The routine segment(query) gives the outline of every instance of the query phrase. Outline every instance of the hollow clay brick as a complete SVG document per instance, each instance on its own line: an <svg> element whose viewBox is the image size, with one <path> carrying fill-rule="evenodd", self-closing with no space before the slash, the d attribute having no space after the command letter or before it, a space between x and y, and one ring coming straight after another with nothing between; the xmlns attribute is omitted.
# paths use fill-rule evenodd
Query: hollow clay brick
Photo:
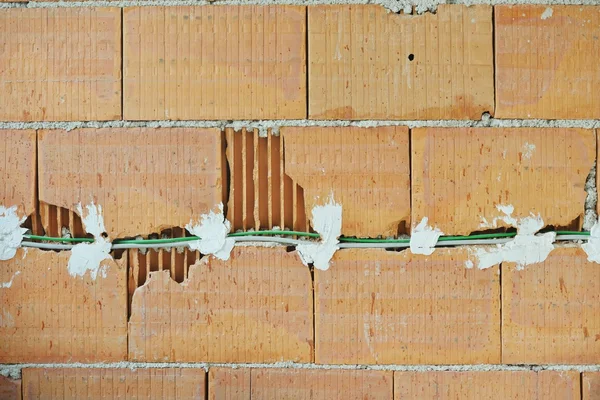
<svg viewBox="0 0 600 400"><path fill-rule="evenodd" d="M439 372L434 371L422 372L404 372L396 371L394 375L394 398L398 400L419 400L452 399L477 400L483 399L496 400L514 399L529 400L576 400L580 398L580 387L579 374L575 371L487 371L451 372L447 371Z"/></svg>
<svg viewBox="0 0 600 400"><path fill-rule="evenodd" d="M321 370L299 369L253 369L251 373L251 399L290 399L323 400L337 399L342 400L373 400L386 399L391 400L393 396L393 373L389 371L349 370Z"/></svg>
<svg viewBox="0 0 600 400"><path fill-rule="evenodd" d="M36 9L14 8L0 10L0 42L2 46L0 53L0 94L0 121L69 121L112 120L121 118L121 10L117 8L40 8Z"/></svg>
<svg viewBox="0 0 600 400"><path fill-rule="evenodd" d="M306 7L277 5L270 6L152 7L124 8L124 119L142 120L149 119L297 119L306 117Z"/></svg>
<svg viewBox="0 0 600 400"><path fill-rule="evenodd" d="M493 112L494 104L492 14L492 6L484 5L469 6L440 4L436 13L417 15L395 14L378 5L325 5L308 7L309 40L309 117L316 119L479 119L485 111Z"/></svg>
<svg viewBox="0 0 600 400"><path fill-rule="evenodd" d="M391 236L406 232L410 222L410 174L409 133L407 127L385 127L369 128L347 127L287 127L281 129L284 140L286 173L303 188L308 217L314 205L322 205L332 194L335 201L341 204L343 209L342 226L342 235L364 237Z"/></svg>
<svg viewBox="0 0 600 400"><path fill-rule="evenodd" d="M581 226L586 193L584 188L587 176L594 164L595 154L595 136L592 130L577 129L529 128L418 128L411 131L412 171L412 217L413 225L428 217L430 226L436 226L447 235L462 234L493 228L490 224L497 217L506 216L496 207L512 205L515 209L511 217L520 218L539 214L546 225L567 226L577 229ZM498 227L508 226L503 220L497 220Z"/></svg>
<svg viewBox="0 0 600 400"><path fill-rule="evenodd" d="M0 399L7 400L21 400L22 397L21 380L14 380L0 375Z"/></svg>
<svg viewBox="0 0 600 400"><path fill-rule="evenodd" d="M203 258L190 267L188 278L182 285L169 278L169 271L152 272L148 281L134 292L129 325L129 359L137 361L156 362L160 361L207 362L270 362L285 361L308 362L312 361L313 343L312 283L309 269L301 263L296 252L286 252L285 248L235 247L228 262L209 257Z"/></svg>
<svg viewBox="0 0 600 400"><path fill-rule="evenodd" d="M251 369L243 368L231 368L211 367L208 372L208 400L251 400Z"/></svg>
<svg viewBox="0 0 600 400"><path fill-rule="evenodd" d="M600 98L594 88L600 87L600 64L597 57L600 52L600 6L564 5L501 5L495 7L494 19L495 23L496 101L496 117L501 118L587 119L600 118Z"/></svg>
<svg viewBox="0 0 600 400"><path fill-rule="evenodd" d="M502 263L502 338L503 346L502 355L503 363L514 364L597 364L600 359L600 269L596 263L587 261L587 256L581 248L569 247L563 247L554 249L543 263L530 265L519 271L514 263Z"/></svg>
<svg viewBox="0 0 600 400"><path fill-rule="evenodd" d="M120 368L27 368L23 370L23 400L44 399L85 399L96 400L131 399L197 400L205 399L206 374L204 370L199 368L140 368L136 369Z"/></svg>
<svg viewBox="0 0 600 400"><path fill-rule="evenodd" d="M36 202L35 193L36 177L36 132L33 130L8 130L0 132L0 153L2 156L2 161L0 161L0 206L8 207L17 206L16 214L23 218L35 212Z"/></svg>
<svg viewBox="0 0 600 400"><path fill-rule="evenodd" d="M146 235L175 226L183 227L192 220L196 222L200 217L223 201L225 173L221 135L219 129L195 128L138 128L122 129L104 128L100 129L79 129L71 131L40 131L38 144L39 162L39 196L41 202L75 210L78 202L85 206L92 201L102 207L106 229L110 239L126 236Z"/></svg>
<svg viewBox="0 0 600 400"><path fill-rule="evenodd" d="M13 259L0 262L0 338L0 363L36 362L108 362L125 360L127 353L127 313L126 268L124 260L103 260L95 280L88 271L82 276L72 276L67 269L71 251L52 252L33 249L19 249Z"/></svg>
<svg viewBox="0 0 600 400"><path fill-rule="evenodd" d="M466 249L438 249L429 257L413 255L408 251L392 252L381 249L349 249L335 253L328 271L315 270L315 311L316 363L332 364L483 364L500 362L500 291L498 265L485 270L464 268L468 253Z"/></svg>
<svg viewBox="0 0 600 400"><path fill-rule="evenodd" d="M596 400L600 399L600 372L583 372L581 384L582 384L582 400Z"/></svg>

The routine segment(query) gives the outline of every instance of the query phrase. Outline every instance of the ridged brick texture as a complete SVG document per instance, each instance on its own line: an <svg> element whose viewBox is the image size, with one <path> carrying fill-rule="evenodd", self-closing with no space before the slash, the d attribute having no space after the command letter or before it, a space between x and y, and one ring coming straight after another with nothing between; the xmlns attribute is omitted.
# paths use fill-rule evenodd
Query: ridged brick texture
<svg viewBox="0 0 600 400"><path fill-rule="evenodd" d="M377 249L349 249L335 253L331 268L326 271L315 271L315 312L316 362L326 364L483 364L500 362L500 290L498 265L485 270L465 269L464 264L468 256L467 249L438 249L429 257L413 255L406 251L398 253Z"/></svg>
<svg viewBox="0 0 600 400"><path fill-rule="evenodd" d="M310 219L312 207L325 203L331 196L343 207L342 234L350 236L376 237L380 235L393 237L399 233L407 233L410 217L410 178L409 133L407 127L388 127L368 128L346 127L287 127L282 129L285 152L285 168L290 177L303 188L307 213Z"/></svg>
<svg viewBox="0 0 600 400"><path fill-rule="evenodd" d="M243 368L213 368L211 367L208 372L208 400L251 400L251 369Z"/></svg>
<svg viewBox="0 0 600 400"><path fill-rule="evenodd" d="M428 217L430 225L435 225L447 235L462 234L493 228L494 218L506 216L496 207L512 205L515 209L511 217L520 218L539 214L546 225L580 229L586 194L584 187L587 176L594 164L596 140L594 130L574 129L527 128L419 128L411 131L412 171L412 222L417 223L424 217ZM508 226L503 220L496 220L497 226Z"/></svg>
<svg viewBox="0 0 600 400"><path fill-rule="evenodd" d="M596 400L600 399L600 372L584 372L582 375L581 385L582 383L582 400Z"/></svg>
<svg viewBox="0 0 600 400"><path fill-rule="evenodd" d="M480 119L483 112L493 112L494 107L492 7L487 5L463 6L441 4L435 14L411 15L394 14L380 6L364 5L313 6L308 8L309 44L309 116L315 119Z"/></svg>
<svg viewBox="0 0 600 400"><path fill-rule="evenodd" d="M19 249L14 259L3 261L0 271L0 297L1 311L0 328L0 363L34 362L108 362L125 360L127 356L127 321L126 268L124 260L103 260L94 280L89 271L82 276L69 274L68 264L71 253L67 251L57 252L32 249L27 250Z"/></svg>
<svg viewBox="0 0 600 400"><path fill-rule="evenodd" d="M477 400L481 399L498 400L514 399L543 400L580 400L580 385L579 374L575 371L491 371L487 372L394 372L394 400L419 400L452 399Z"/></svg>
<svg viewBox="0 0 600 400"><path fill-rule="evenodd" d="M158 368L142 368L133 370L124 368L27 368L23 370L23 400L46 399L54 399L58 400L77 399L104 400L125 399L204 400L205 396L206 372L202 369Z"/></svg>
<svg viewBox="0 0 600 400"><path fill-rule="evenodd" d="M4 400L22 400L22 395L21 380L14 380L0 375L0 398Z"/></svg>
<svg viewBox="0 0 600 400"><path fill-rule="evenodd" d="M28 9L18 8L0 10L0 91L2 95L0 102L0 121L67 121L108 120L121 119L121 10L117 8L85 8Z"/></svg>
<svg viewBox="0 0 600 400"><path fill-rule="evenodd" d="M306 8L297 6L212 6L208 7L138 7L124 9L124 118L136 120L155 119L232 119L306 118Z"/></svg>
<svg viewBox="0 0 600 400"><path fill-rule="evenodd" d="M512 263L502 263L502 362L512 364L597 364L600 359L600 321L597 317L600 313L600 269L596 263L587 261L587 256L581 248L563 247L554 250L544 262L527 266L521 271Z"/></svg>
<svg viewBox="0 0 600 400"><path fill-rule="evenodd" d="M8 130L0 133L0 152L3 162L0 162L0 205L7 208L17 206L16 214L23 218L35 212L36 206L35 190L36 184L36 132L33 130Z"/></svg>
<svg viewBox="0 0 600 400"><path fill-rule="evenodd" d="M234 362L271 362L284 361L312 362L313 344L312 309L312 284L309 269L301 263L296 252L286 252L285 248L269 248L235 247L228 262L209 257L203 258L190 267L188 278L183 286L172 280L167 271L151 273L148 281L134 293L129 324L129 359L137 361Z"/></svg>
<svg viewBox="0 0 600 400"><path fill-rule="evenodd" d="M239 131L227 127L225 131L227 147L226 153L230 177L230 185L227 216L232 225L232 230L269 229L276 227L301 231L308 231L308 225L305 209L303 188L291 179L285 169L285 162L284 142L281 137L269 131L266 136L262 136L257 128L250 130L243 128Z"/></svg>
<svg viewBox="0 0 600 400"><path fill-rule="evenodd" d="M600 118L600 99L592 88L600 86L600 65L597 61L600 53L600 7L595 6L527 5L502 5L495 8L496 113L496 117L501 118L589 119Z"/></svg>
<svg viewBox="0 0 600 400"><path fill-rule="evenodd" d="M77 204L87 205L92 201L102 207L107 232L111 238L126 236L147 235L173 226L183 227L192 220L196 222L200 217L223 202L226 177L224 166L221 132L217 129L189 128L136 128L104 129L80 129L72 131L40 131L38 143L39 161L39 196L41 202L74 210Z"/></svg>

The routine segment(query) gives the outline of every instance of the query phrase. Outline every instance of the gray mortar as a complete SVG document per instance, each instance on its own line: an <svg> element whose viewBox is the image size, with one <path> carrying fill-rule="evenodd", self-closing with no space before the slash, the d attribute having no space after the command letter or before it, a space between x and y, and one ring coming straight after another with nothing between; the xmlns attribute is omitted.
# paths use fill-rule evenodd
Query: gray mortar
<svg viewBox="0 0 600 400"><path fill-rule="evenodd" d="M200 6L223 5L296 5L375 4L380 5L394 13L403 12L407 14L413 12L420 14L426 12L435 12L439 4L461 4L468 5L485 4L489 5L508 4L570 5L598 5L598 0L221 0L213 1L201 0L197 1L187 0L149 0L147 1L88 1L66 2L62 1L54 2L30 2L22 3L18 2L0 3L0 8L53 8L76 7L121 7L144 6Z"/></svg>
<svg viewBox="0 0 600 400"><path fill-rule="evenodd" d="M600 365L531 365L499 364L457 365L329 365L308 363L304 364L289 362L280 362L267 364L255 363L243 364L235 363L153 363L120 362L116 363L103 363L87 364L79 363L63 364L59 363L51 364L0 364L0 375L14 379L20 379L22 369L27 368L95 368L104 369L111 368L136 370L154 368L172 368L203 369L207 372L210 367L223 367L235 369L242 368L312 369L317 370L363 370L386 371L413 371L417 372L438 371L464 372L473 371L545 371L562 371L595 372L600 371Z"/></svg>
<svg viewBox="0 0 600 400"><path fill-rule="evenodd" d="M598 218L597 209L598 194L597 189L596 182L597 164L597 160L594 164L587 177L585 185L585 190L587 194L585 202L585 210L583 228L584 231L590 231L592 227L596 222Z"/></svg>

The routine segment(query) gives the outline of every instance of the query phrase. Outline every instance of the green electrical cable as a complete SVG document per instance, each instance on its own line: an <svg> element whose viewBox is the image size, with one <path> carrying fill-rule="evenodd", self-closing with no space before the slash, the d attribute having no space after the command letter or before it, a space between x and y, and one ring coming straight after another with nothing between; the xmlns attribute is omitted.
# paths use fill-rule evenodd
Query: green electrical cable
<svg viewBox="0 0 600 400"><path fill-rule="evenodd" d="M320 235L316 233L312 233L296 231L286 230L266 230L262 231L256 231L240 232L232 233L227 236L231 237L252 236L261 235L286 235L307 237L320 238Z"/></svg>

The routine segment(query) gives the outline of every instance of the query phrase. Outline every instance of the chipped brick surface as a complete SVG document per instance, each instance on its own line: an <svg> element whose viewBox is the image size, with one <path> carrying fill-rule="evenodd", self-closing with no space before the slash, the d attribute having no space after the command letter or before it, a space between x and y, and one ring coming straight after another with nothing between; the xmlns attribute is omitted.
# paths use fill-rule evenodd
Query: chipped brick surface
<svg viewBox="0 0 600 400"><path fill-rule="evenodd" d="M223 368L218 367L214 368L210 368L208 374L208 400L250 400L251 396L251 369L243 368Z"/></svg>
<svg viewBox="0 0 600 400"><path fill-rule="evenodd" d="M316 362L327 364L481 364L500 362L500 286L497 266L484 270L466 269L464 265L469 253L464 249L438 249L429 257L413 255L407 250L400 253L371 249L349 249L335 253L329 271L315 271L315 306Z"/></svg>
<svg viewBox="0 0 600 400"><path fill-rule="evenodd" d="M84 399L96 400L129 399L200 400L205 399L206 372L202 369L158 368L142 368L133 370L124 368L27 368L23 370L23 400L44 399Z"/></svg>
<svg viewBox="0 0 600 400"><path fill-rule="evenodd" d="M332 399L349 400L354 399L358 400L393 399L393 373L388 371L346 370L265 369L252 370L251 387L251 399L285 399L328 400Z"/></svg>
<svg viewBox="0 0 600 400"><path fill-rule="evenodd" d="M14 380L0 375L0 399L7 400L21 400L22 397L21 380Z"/></svg>
<svg viewBox="0 0 600 400"><path fill-rule="evenodd" d="M0 91L2 95L0 102L0 121L69 121L108 120L121 119L121 10L117 8L86 8L56 8L34 9L15 8L0 10L0 41L4 45L0 55Z"/></svg>
<svg viewBox="0 0 600 400"><path fill-rule="evenodd" d="M385 237L407 232L410 218L410 178L409 133L407 127L385 127L369 128L347 127L293 127L281 129L284 140L286 173L303 188L308 216L315 205L321 205L331 195L343 206L342 234L349 236L376 237L380 235Z"/></svg>
<svg viewBox="0 0 600 400"><path fill-rule="evenodd" d="M126 325L127 312L126 267L123 260L106 260L101 262L101 268L94 281L89 272L83 276L71 276L68 270L70 251L55 252L32 249L27 250L19 249L15 257L8 261L0 262L0 302L1 306L0 331L0 363L34 362L101 362L120 361L126 359L127 332Z"/></svg>
<svg viewBox="0 0 600 400"><path fill-rule="evenodd" d="M503 343L502 358L503 363L526 364L596 364L600 358L600 269L596 263L587 261L587 256L581 248L569 247L561 247L552 251L545 262L528 266L519 271L513 263L503 263L502 268L502 339Z"/></svg>
<svg viewBox="0 0 600 400"><path fill-rule="evenodd" d="M124 129L105 128L101 129L81 129L70 131L39 131L39 196L41 202L72 209L79 203L85 206L93 200L95 204L102 206L107 232L111 238L149 234L174 226L183 227L192 220L196 220L223 201L224 170L221 134L218 129L195 128L136 128Z"/></svg>
<svg viewBox="0 0 600 400"><path fill-rule="evenodd" d="M306 45L305 6L271 6L152 7L126 8L124 12L124 119L256 119L279 118L290 119L306 117Z"/></svg>
<svg viewBox="0 0 600 400"><path fill-rule="evenodd" d="M36 132L33 130L8 130L0 133L0 151L3 160L0 164L0 206L8 207L17 206L17 215L23 217L32 214L35 210L36 201L35 197L36 173Z"/></svg>
<svg viewBox="0 0 600 400"><path fill-rule="evenodd" d="M394 399L399 400L419 400L452 399L477 400L484 399L494 400L517 399L540 400L576 400L580 398L580 389L579 374L575 371L503 371L471 372L404 372L396 371L394 375Z"/></svg>
<svg viewBox="0 0 600 400"><path fill-rule="evenodd" d="M600 49L600 6L524 5L502 5L495 8L496 118L590 119L600 117L600 99L592 88L600 86L600 64L597 59Z"/></svg>
<svg viewBox="0 0 600 400"><path fill-rule="evenodd" d="M582 400L600 400L600 372L583 372L582 375L582 382L581 380L582 388Z"/></svg>
<svg viewBox="0 0 600 400"><path fill-rule="evenodd" d="M168 271L151 273L148 281L134 292L129 329L129 359L137 361L149 361L267 362L286 361L311 362L313 345L311 278L309 269L301 263L296 252L286 252L285 248L267 248L235 247L228 262L206 256L190 267L188 279L182 284L172 281Z"/></svg>
<svg viewBox="0 0 600 400"><path fill-rule="evenodd" d="M308 8L309 34L309 117L316 119L479 119L484 111L492 112L494 107L492 31L492 7L486 5L466 6L441 4L435 14L411 15L394 14L382 7L373 5L354 5L314 6Z"/></svg>
<svg viewBox="0 0 600 400"><path fill-rule="evenodd" d="M540 215L546 225L581 227L586 195L584 187L587 176L594 163L595 155L595 136L593 130L575 129L525 128L418 128L411 131L412 171L412 222L417 223L424 217L428 217L430 225L436 226L446 234L463 234L493 228L490 224L494 219L505 215L497 209L497 205L514 206L513 218L527 217L532 213ZM496 220L498 227L508 226L503 220Z"/></svg>

